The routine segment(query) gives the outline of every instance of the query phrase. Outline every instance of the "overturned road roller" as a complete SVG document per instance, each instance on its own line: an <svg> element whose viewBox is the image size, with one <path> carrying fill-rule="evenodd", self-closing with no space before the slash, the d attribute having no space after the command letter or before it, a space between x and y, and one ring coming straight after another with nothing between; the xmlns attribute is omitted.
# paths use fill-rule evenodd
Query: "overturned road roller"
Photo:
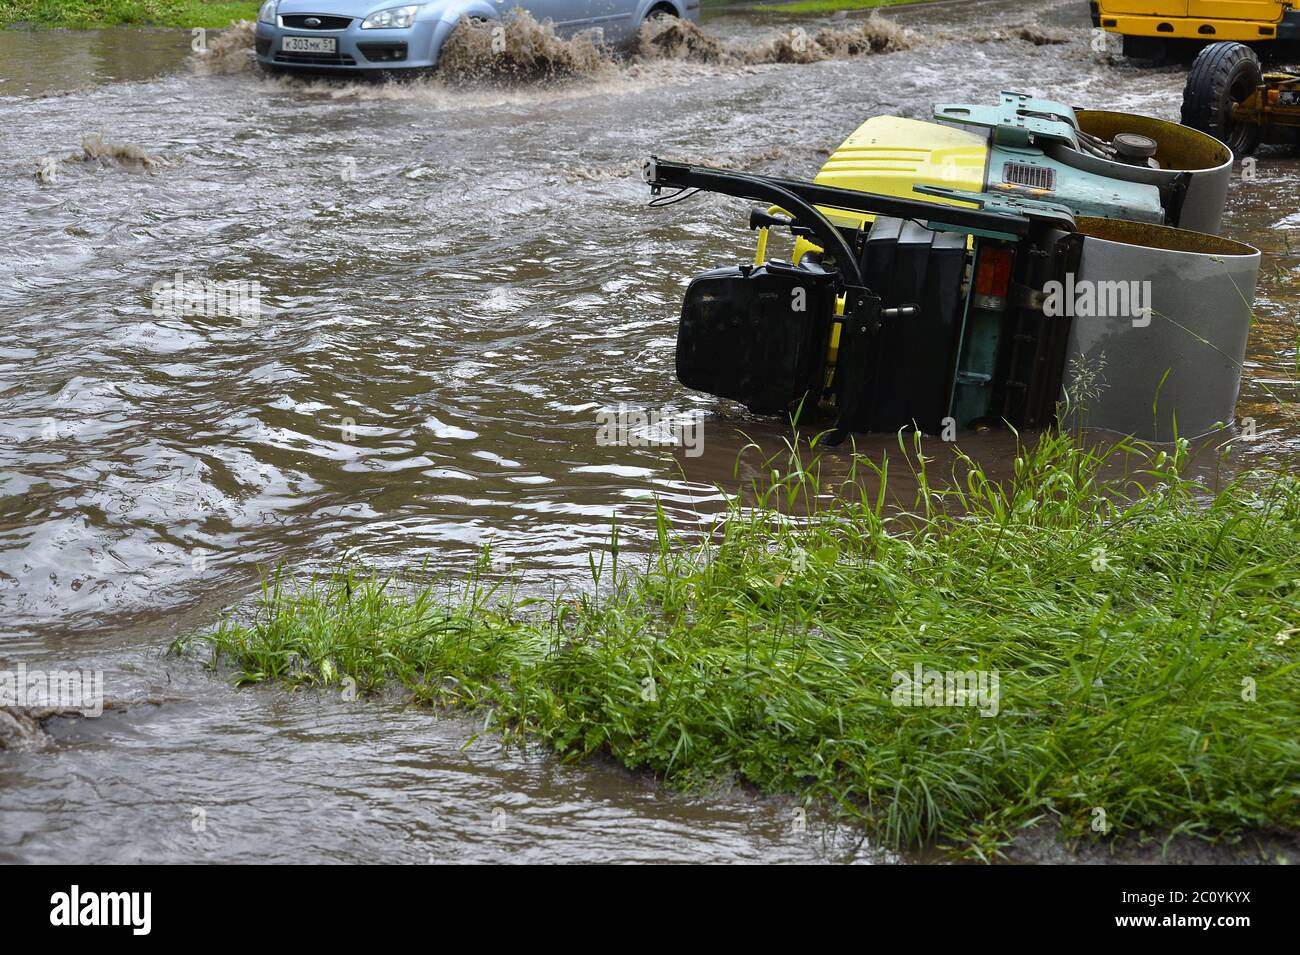
<svg viewBox="0 0 1300 955"><path fill-rule="evenodd" d="M686 292L677 338L676 373L686 387L745 404L752 412L825 418L835 440L851 432L916 428L930 434L1002 424L1020 428L1046 427L1064 414L1086 425L1159 441L1201 435L1233 421L1260 257L1258 249L1218 236L1233 156L1217 139L1188 127L1134 114L1081 109L1005 91L996 106L938 105L930 122L881 115L867 120L837 149L811 183L649 158L643 169L656 206L678 201L701 189L762 204L748 215L758 243L753 261L714 269L693 278Z"/></svg>

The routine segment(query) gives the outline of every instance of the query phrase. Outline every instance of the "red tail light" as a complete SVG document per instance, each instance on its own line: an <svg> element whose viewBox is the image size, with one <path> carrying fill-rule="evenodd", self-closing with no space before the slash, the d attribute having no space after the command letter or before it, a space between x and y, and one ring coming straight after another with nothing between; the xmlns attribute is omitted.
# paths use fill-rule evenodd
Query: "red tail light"
<svg viewBox="0 0 1300 955"><path fill-rule="evenodd" d="M1007 296L1010 285L1014 253L1010 247L995 245L982 245L978 253L974 279L974 299L972 304L979 308L991 310L1001 310L1005 308Z"/></svg>

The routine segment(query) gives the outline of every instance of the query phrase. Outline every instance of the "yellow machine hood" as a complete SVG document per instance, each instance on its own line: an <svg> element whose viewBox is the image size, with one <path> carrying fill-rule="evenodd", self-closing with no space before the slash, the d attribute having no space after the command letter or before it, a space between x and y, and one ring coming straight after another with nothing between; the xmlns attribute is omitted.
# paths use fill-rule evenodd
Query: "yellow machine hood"
<svg viewBox="0 0 1300 955"><path fill-rule="evenodd" d="M971 207L972 203L922 195L912 191L915 185L936 185L971 192L983 192L989 151L987 135L935 123L890 116L876 116L866 121L844 141L823 166L814 180L817 184L944 204ZM872 217L838 210L821 210L838 226L860 226Z"/></svg>

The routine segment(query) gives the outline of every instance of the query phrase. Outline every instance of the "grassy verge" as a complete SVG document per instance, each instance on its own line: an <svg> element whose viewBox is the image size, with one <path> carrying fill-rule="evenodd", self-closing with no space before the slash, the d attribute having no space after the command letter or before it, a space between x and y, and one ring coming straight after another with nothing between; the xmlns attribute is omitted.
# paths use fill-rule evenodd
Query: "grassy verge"
<svg viewBox="0 0 1300 955"><path fill-rule="evenodd" d="M255 19L259 4L256 0L235 1L223 0L0 0L0 25L25 24L48 28L88 29L122 25L191 28L196 27L221 28L233 21ZM843 10L864 10L926 0L801 0L788 4L757 4L753 9L794 14L833 12Z"/></svg>
<svg viewBox="0 0 1300 955"><path fill-rule="evenodd" d="M520 599L482 565L463 586L403 583L351 571L299 586L273 576L251 618L229 620L206 635L214 663L233 668L237 681L326 686L349 678L366 691L396 680L428 704L482 709L507 737L540 740L573 759L603 753L682 788L737 780L857 819L881 842L898 848L933 842L992 859L1018 829L1050 817L1071 837L1174 832L1214 835L1241 830L1300 828L1300 483L1284 476L1230 487L1210 498L1181 476L1185 447L1166 455L1125 442L1102 453L1054 435L1023 451L1012 481L992 482L967 458L938 486L914 447L901 459L917 471L921 490L908 513L884 508L888 462L856 461L858 478L830 496L819 485L816 452L788 450L768 487L752 489L749 506L734 505L710 541L678 537L659 513L656 551L634 574L621 567L617 532L604 559L592 559L590 587L553 600ZM934 696L933 672L959 675Z"/></svg>
<svg viewBox="0 0 1300 955"><path fill-rule="evenodd" d="M798 0L790 3L759 3L753 8L760 11L793 14L819 14L842 11L868 10L892 6L928 2L928 0Z"/></svg>
<svg viewBox="0 0 1300 955"><path fill-rule="evenodd" d="M195 28L220 28L240 19L255 20L259 2L207 2L203 0L0 0L0 25L29 24L40 27L84 29L123 25Z"/></svg>

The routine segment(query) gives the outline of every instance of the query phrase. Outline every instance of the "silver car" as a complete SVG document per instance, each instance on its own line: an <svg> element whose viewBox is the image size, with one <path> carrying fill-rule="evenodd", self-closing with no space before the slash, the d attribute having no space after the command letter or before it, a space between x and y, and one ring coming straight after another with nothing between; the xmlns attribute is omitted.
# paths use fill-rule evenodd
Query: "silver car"
<svg viewBox="0 0 1300 955"><path fill-rule="evenodd" d="M597 27L602 31L604 42L615 47L630 42L645 19L662 14L698 21L700 0L437 0L421 3L403 3L399 0L266 0L259 9L255 43L257 60L268 69L353 72L435 67L443 43L462 17L490 20L501 19L515 9L527 10L539 22L550 20L562 36Z"/></svg>

